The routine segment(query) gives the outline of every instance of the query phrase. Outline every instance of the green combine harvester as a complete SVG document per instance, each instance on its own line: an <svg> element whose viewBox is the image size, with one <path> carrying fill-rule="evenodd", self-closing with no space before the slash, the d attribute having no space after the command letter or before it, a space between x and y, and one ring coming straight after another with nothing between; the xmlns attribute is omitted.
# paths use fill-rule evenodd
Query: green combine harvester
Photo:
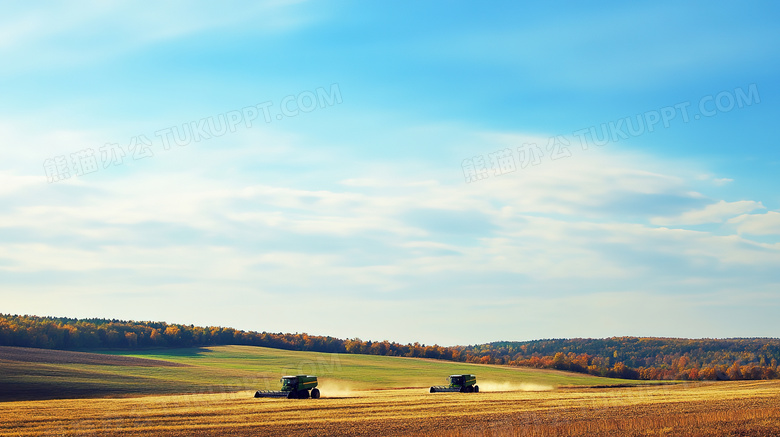
<svg viewBox="0 0 780 437"><path fill-rule="evenodd" d="M317 400L320 396L320 391L316 387L318 383L316 376L308 375L298 375L294 376L283 376L281 379L282 387L280 391L258 390L254 396L255 398L266 397L285 397L289 399L305 399L310 397Z"/></svg>
<svg viewBox="0 0 780 437"><path fill-rule="evenodd" d="M430 393L443 392L451 392L472 393L479 392L479 388L476 384L476 376L471 374L465 374L461 375L449 375L449 385L445 386L432 386L430 389Z"/></svg>

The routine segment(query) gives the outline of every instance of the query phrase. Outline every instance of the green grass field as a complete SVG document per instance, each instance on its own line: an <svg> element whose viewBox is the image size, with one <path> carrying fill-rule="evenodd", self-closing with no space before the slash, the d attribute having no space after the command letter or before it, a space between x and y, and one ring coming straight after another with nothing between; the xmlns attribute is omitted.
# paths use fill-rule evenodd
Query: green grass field
<svg viewBox="0 0 780 437"><path fill-rule="evenodd" d="M635 381L600 378L574 373L500 366L468 364L410 358L291 351L249 346L219 346L215 347L141 351L130 354L118 352L102 352L98 358L85 362L81 359L66 359L53 363L51 358L24 361L16 356L14 361L0 358L0 400L121 396L153 394L227 392L261 389L278 389L280 376L288 374L313 374L319 377L323 395L359 390L428 386L444 384L447 374L472 373L477 375L478 383L483 390L542 390L565 386L589 386L639 383ZM47 351L52 356L83 356L67 352ZM132 360L128 357L161 360L147 365L141 360ZM174 362L180 366L158 365ZM103 359L112 364L102 364Z"/></svg>

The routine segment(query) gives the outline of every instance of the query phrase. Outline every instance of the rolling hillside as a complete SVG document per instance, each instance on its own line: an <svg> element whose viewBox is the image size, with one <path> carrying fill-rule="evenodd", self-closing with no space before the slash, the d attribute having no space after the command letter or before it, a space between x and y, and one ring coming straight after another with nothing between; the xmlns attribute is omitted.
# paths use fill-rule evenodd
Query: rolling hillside
<svg viewBox="0 0 780 437"><path fill-rule="evenodd" d="M131 354L111 353L87 353L8 347L0 347L0 400L130 396L152 394L228 392L277 388L279 377L284 374L306 373L319 375L324 396L334 396L357 390L412 387L422 388L443 383L447 375L455 373L475 373L483 390L546 390L562 386L590 386L632 383L637 381L601 378L568 372L449 362L412 358L291 351L253 346L218 346L206 348L185 348L135 352Z"/></svg>

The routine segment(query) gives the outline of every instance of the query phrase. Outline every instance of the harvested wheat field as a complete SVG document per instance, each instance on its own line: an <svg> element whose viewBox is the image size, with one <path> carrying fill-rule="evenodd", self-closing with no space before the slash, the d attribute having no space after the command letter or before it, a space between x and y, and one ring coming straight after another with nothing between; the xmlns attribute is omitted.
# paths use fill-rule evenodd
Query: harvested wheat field
<svg viewBox="0 0 780 437"><path fill-rule="evenodd" d="M254 399L250 391L231 393L108 399L25 401L0 403L0 435L18 436L93 435L158 435L162 436L321 435L374 436L378 435L505 436L582 436L605 435L648 436L678 435L719 436L731 435L754 436L780 435L780 382L727 382L615 388L562 388L544 391L519 391L429 394L422 388L409 389L341 391L336 398L323 387L323 398L318 400Z"/></svg>

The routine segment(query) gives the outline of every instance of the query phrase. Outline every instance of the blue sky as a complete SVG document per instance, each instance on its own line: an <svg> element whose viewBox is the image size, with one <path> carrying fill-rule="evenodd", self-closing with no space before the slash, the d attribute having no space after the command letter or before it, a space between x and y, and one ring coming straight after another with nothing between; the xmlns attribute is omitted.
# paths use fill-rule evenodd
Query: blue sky
<svg viewBox="0 0 780 437"><path fill-rule="evenodd" d="M648 4L558 2L549 4L438 2L273 2L175 3L141 9L134 3L20 3L5 5L0 18L0 211L0 313L150 320L406 342L466 344L499 340L626 335L689 337L778 336L780 303L780 154L773 126L780 116L780 16L774 2L659 2Z"/></svg>

